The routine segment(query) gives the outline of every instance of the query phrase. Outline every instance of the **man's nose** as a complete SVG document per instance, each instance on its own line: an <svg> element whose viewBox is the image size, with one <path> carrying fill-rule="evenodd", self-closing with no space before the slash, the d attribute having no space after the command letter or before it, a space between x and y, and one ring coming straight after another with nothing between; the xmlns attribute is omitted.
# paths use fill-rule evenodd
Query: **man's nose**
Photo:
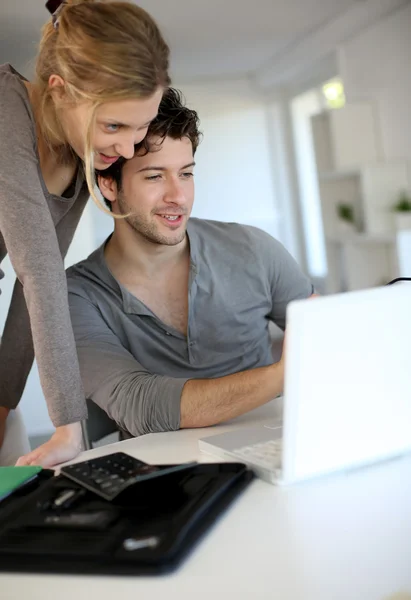
<svg viewBox="0 0 411 600"><path fill-rule="evenodd" d="M172 178L168 183L166 195L165 200L168 202L178 204L180 205L185 203L185 195L180 181L176 178Z"/></svg>

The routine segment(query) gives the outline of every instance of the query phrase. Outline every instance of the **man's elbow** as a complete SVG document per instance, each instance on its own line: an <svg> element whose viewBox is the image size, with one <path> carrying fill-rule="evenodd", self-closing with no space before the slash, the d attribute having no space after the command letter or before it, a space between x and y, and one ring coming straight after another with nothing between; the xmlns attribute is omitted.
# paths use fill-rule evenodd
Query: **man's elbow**
<svg viewBox="0 0 411 600"><path fill-rule="evenodd" d="M155 384L155 375L145 375L143 382L139 376L136 381L127 383L116 390L115 399L111 398L110 403L113 417L121 428L134 437L154 433L158 433L178 430L181 426L180 421L180 403L169 406L170 399L165 394L160 392Z"/></svg>

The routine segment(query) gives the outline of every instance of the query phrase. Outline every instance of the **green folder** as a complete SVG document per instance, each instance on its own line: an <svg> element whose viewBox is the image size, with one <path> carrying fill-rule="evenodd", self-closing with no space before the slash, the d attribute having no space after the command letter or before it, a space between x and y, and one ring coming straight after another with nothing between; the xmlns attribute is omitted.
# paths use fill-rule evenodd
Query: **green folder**
<svg viewBox="0 0 411 600"><path fill-rule="evenodd" d="M10 467L0 467L0 501L2 500L19 488L33 480L42 469L40 466L25 466L17 467L14 466Z"/></svg>

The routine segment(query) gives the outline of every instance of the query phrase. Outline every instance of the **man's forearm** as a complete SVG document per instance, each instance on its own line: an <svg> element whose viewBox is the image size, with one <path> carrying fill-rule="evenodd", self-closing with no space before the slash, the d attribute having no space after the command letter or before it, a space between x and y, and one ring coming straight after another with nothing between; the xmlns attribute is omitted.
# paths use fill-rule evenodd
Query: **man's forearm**
<svg viewBox="0 0 411 600"><path fill-rule="evenodd" d="M266 403L283 391L284 379L284 372L283 361L272 365L238 373L215 379L197 379L189 380L184 386L181 398L180 427L186 428L210 426L235 417L245 413Z"/></svg>

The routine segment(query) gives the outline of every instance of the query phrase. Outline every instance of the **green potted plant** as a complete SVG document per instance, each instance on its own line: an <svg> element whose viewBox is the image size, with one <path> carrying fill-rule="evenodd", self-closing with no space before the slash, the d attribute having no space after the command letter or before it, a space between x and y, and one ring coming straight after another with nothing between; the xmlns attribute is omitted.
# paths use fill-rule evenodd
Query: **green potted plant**
<svg viewBox="0 0 411 600"><path fill-rule="evenodd" d="M407 229L411 230L411 196L407 191L403 190L399 195L396 203L393 208L395 215L396 228L400 230Z"/></svg>
<svg viewBox="0 0 411 600"><path fill-rule="evenodd" d="M353 234L355 230L355 222L354 207L350 203L340 202L336 205L340 232L344 234Z"/></svg>

